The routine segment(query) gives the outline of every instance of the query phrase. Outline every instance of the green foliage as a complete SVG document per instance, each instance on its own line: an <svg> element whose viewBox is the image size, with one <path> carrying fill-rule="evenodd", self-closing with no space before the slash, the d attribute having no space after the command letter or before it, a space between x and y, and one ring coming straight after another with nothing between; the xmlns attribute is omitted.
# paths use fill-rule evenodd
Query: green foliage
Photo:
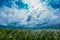
<svg viewBox="0 0 60 40"><path fill-rule="evenodd" d="M27 30L15 29L0 29L0 40L60 40L60 30Z"/></svg>

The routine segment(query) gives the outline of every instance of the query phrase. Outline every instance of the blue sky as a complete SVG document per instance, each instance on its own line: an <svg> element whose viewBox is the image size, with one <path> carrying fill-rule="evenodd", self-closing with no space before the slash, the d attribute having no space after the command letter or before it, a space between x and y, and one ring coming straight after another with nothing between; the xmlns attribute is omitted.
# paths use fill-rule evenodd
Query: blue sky
<svg viewBox="0 0 60 40"><path fill-rule="evenodd" d="M11 5L15 5L12 3L14 2L18 8L18 9L22 8L21 9L25 7L26 8L28 8L28 4L25 4L21 1L23 0L14 1L16 0L0 0L0 7L6 6L10 8L14 7Z"/></svg>
<svg viewBox="0 0 60 40"><path fill-rule="evenodd" d="M59 4L60 0L0 0L0 25L6 25L4 26L12 25L18 27L16 26L21 26L22 25L23 26L24 24L24 27L32 27L32 28L36 27L40 28L40 27L50 26L54 25L52 26L59 26L60 22L60 2ZM49 28L50 27L48 27L48 28Z"/></svg>

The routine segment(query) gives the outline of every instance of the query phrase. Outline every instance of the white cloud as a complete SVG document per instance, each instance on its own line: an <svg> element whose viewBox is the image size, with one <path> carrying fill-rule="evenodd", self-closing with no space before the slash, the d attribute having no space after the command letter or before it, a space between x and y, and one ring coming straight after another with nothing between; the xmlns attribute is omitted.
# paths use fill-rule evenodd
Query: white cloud
<svg viewBox="0 0 60 40"><path fill-rule="evenodd" d="M23 2L28 4L29 9L22 9L20 10L16 8L16 6L15 3L13 1L14 4L12 8L9 8L5 6L0 10L0 16L1 18L0 18L0 24L8 24L11 23L11 22L14 23L14 22L19 22L19 24L21 24L21 25L28 25L29 24L29 26L32 26L33 27L34 25L39 23L39 24L43 24L45 22L49 23L47 25L51 24L50 25L54 23L57 23L57 22L60 23L60 21L59 20L60 20L59 16L60 17L60 15L58 16L58 15L55 15L54 13L58 13L58 11L48 7L48 6L42 4L42 2L40 2L40 0L23 0ZM30 16L31 15L31 20L29 22L27 20L29 15ZM56 20L56 22L54 20ZM60 14L60 11L59 14ZM52 23L52 22L54 22ZM58 20L59 19L59 20ZM59 22L58 21L59 21Z"/></svg>

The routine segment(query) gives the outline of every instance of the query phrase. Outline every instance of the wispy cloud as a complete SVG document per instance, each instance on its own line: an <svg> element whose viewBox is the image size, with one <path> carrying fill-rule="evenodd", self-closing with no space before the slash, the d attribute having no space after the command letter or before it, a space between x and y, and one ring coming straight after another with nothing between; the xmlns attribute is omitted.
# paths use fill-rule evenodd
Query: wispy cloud
<svg viewBox="0 0 60 40"><path fill-rule="evenodd" d="M55 8L53 6L51 3L53 3L52 0L51 1L45 0L46 1L34 0L20 0L22 1L18 0L14 1L14 0L13 1L9 1L9 2L13 4L9 5L12 7L5 6L9 4L8 1L7 0L6 0L7 2L6 1L4 5L3 4L2 0L1 1L1 3L0 4L3 5L3 7L0 8L0 25L13 25L18 26L19 25L23 25L27 26L27 24L29 28L30 27L39 26L36 24L40 24L40 26L54 25L59 24L60 22L60 17L59 19L60 15L60 8L59 7ZM55 4L58 5L60 4ZM3 1L4 1L5 0L3 0ZM58 1L57 0L57 2L58 2ZM56 3L56 2L55 1L55 3ZM17 3L17 4L16 5L16 3ZM51 6L52 6L52 7L51 8Z"/></svg>

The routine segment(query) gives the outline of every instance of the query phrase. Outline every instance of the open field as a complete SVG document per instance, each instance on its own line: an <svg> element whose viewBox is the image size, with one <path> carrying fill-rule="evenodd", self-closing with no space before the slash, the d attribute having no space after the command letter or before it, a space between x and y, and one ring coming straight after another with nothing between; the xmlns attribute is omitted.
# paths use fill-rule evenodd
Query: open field
<svg viewBox="0 0 60 40"><path fill-rule="evenodd" d="M33 30L21 29L0 29L0 40L60 40L60 30Z"/></svg>

